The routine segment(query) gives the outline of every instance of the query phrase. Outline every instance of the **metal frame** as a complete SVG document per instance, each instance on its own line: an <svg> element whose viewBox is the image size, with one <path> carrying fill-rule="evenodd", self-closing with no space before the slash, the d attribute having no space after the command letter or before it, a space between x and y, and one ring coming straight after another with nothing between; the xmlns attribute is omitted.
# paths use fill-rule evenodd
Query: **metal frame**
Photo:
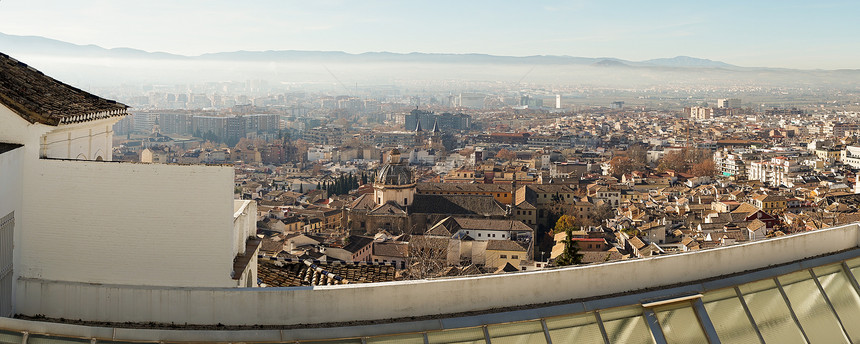
<svg viewBox="0 0 860 344"><path fill-rule="evenodd" d="M664 334L655 313L652 309L648 308L643 308L643 316L650 330L653 337L657 344L668 344Z"/></svg>
<svg viewBox="0 0 860 344"><path fill-rule="evenodd" d="M818 279L818 277L812 269L808 269L808 270L812 277L812 279L817 287L825 302L833 313L837 320L844 336L849 342L851 342L850 338L841 318L840 318L833 305L829 297Z"/></svg>
<svg viewBox="0 0 860 344"><path fill-rule="evenodd" d="M771 278L775 283L779 292L781 295L788 309L791 316L804 338L806 343L810 343L809 339L799 320L794 311L790 301L777 277Z"/></svg>
<svg viewBox="0 0 860 344"><path fill-rule="evenodd" d="M740 302L744 311L747 315L748 319L759 339L760 343L764 344L765 341L752 315L748 305L743 297L743 295L739 288L736 285L734 288L736 295Z"/></svg>
<svg viewBox="0 0 860 344"><path fill-rule="evenodd" d="M719 338L715 328L705 308L701 298L699 298L692 301L692 305L695 313L700 324L710 344L722 344Z"/></svg>
<svg viewBox="0 0 860 344"><path fill-rule="evenodd" d="M595 311L597 312L594 312L595 319L605 344L610 344L608 337L608 335L603 324L602 318L601 317L599 311Z"/></svg>

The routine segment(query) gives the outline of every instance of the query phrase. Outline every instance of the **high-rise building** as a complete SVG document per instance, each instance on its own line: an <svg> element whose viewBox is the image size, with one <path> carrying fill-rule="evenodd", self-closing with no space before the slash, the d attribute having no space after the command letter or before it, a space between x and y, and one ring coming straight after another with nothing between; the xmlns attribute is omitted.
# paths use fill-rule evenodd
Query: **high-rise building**
<svg viewBox="0 0 860 344"><path fill-rule="evenodd" d="M736 98L725 98L721 99L717 99L717 108L739 108L741 103L741 100Z"/></svg>
<svg viewBox="0 0 860 344"><path fill-rule="evenodd" d="M457 106L467 108L479 109L484 107L486 95L481 93L464 93L459 94Z"/></svg>

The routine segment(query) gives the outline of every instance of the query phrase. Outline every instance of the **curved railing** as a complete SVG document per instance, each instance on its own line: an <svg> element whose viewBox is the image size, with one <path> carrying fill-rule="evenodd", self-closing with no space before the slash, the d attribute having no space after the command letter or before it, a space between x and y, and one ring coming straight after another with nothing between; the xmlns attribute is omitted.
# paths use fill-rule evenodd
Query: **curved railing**
<svg viewBox="0 0 860 344"><path fill-rule="evenodd" d="M505 341L500 338L538 343L595 342L732 342L744 340L779 342L805 338L811 342L860 342L860 330L851 325L860 319L860 292L857 282L860 266L856 224L831 229L700 252L582 267L505 275L375 284L296 288L234 289L164 289L100 286L112 294L115 307L161 314L134 303L161 297L169 299L183 293L202 301L171 309L198 308L198 313L212 313L210 326L196 327L161 325L149 330L145 321L128 324L84 322L80 325L16 319L0 319L0 326L14 343L26 334L28 342L42 342L49 334L53 339L88 341L241 342L300 342L328 339L343 339L345 343L426 343ZM27 280L19 282L42 286L38 293L29 293L22 298L34 303L37 294L45 305L74 308L81 301L61 298L51 293L58 290L67 298L70 285ZM90 285L75 285L79 298L99 290ZM107 303L98 300L90 306L106 315L114 311L101 308ZM270 314L271 306L259 303L261 298L275 302L279 312ZM151 293L151 298L138 298L138 293ZM275 319L268 322L251 321L267 317ZM46 314L50 318L80 319ZM233 309L214 308L233 304ZM420 296L433 288L441 290ZM365 316L356 315L365 306ZM229 323L243 318L247 323ZM454 303L464 303L461 307L449 307ZM426 310L415 307L431 304ZM82 316L86 320L105 321ZM176 302L189 302L175 297ZM255 299L253 304L240 304Z"/></svg>

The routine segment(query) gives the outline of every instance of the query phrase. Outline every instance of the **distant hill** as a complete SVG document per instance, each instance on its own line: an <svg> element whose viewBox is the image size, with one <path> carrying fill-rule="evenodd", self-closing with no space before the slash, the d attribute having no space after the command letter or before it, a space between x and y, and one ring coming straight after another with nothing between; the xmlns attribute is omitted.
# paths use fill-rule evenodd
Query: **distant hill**
<svg viewBox="0 0 860 344"><path fill-rule="evenodd" d="M118 48L108 49L93 45L80 45L38 36L19 36L0 33L0 49L5 53L13 56L17 54L24 55L34 55L38 54L64 56L87 57L115 57L122 58L177 59L185 59L188 57L178 55L160 52L148 52L141 50L126 48Z"/></svg>
<svg viewBox="0 0 860 344"><path fill-rule="evenodd" d="M93 45L80 45L38 36L19 36L0 33L0 46L3 52L12 55L48 55L78 57L101 57L155 59L183 59L254 61L282 61L287 60L325 62L410 62L433 63L490 64L566 65L591 65L605 67L653 66L668 67L734 67L726 63L683 56L637 62L611 58L596 58L565 56L541 55L519 57L482 54L465 54L425 53L415 52L406 54L386 52L369 52L358 54L351 54L340 51L307 51L285 50L216 52L195 56L186 56L161 52L151 52L130 48L118 48L108 49Z"/></svg>
<svg viewBox="0 0 860 344"><path fill-rule="evenodd" d="M671 58L662 58L642 61L643 64L668 67L701 67L716 68L737 67L723 62L706 59L695 58L687 56L678 56Z"/></svg>
<svg viewBox="0 0 860 344"><path fill-rule="evenodd" d="M592 64L592 66L601 67L629 67L631 66L627 64L618 60L610 59L604 59L599 61Z"/></svg>
<svg viewBox="0 0 860 344"><path fill-rule="evenodd" d="M20 60L46 73L73 84L106 86L121 83L161 84L262 79L276 83L297 82L318 85L332 84L339 88L346 84L378 84L391 85L406 81L418 80L446 85L451 81L495 81L514 85L524 81L528 83L579 84L626 87L665 85L697 87L705 85L714 86L754 85L759 86L816 86L855 89L860 86L860 70L802 70L735 66L723 62L685 56L638 61L632 61L609 57L585 57L542 55L526 56L501 56L485 54L410 53L370 52L355 54L338 51L308 51L286 50L217 52L193 56L188 56L126 48L107 49L94 45L80 45L37 36L19 36L0 33L0 51Z"/></svg>

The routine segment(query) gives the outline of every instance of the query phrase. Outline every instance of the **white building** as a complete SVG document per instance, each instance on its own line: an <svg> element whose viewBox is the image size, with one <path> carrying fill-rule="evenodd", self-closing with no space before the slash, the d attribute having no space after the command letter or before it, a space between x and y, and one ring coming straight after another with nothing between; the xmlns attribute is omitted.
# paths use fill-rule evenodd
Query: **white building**
<svg viewBox="0 0 860 344"><path fill-rule="evenodd" d="M748 172L748 179L753 180L759 180L769 185L778 187L783 185L792 187L794 178L805 168L795 160L780 156L773 158L769 161L759 161L751 163Z"/></svg>
<svg viewBox="0 0 860 344"><path fill-rule="evenodd" d="M739 108L741 103L741 100L736 98L732 98L724 99L726 98L722 99L718 99L717 102L717 107L720 108Z"/></svg>
<svg viewBox="0 0 860 344"><path fill-rule="evenodd" d="M840 152L841 157L840 161L844 164L852 166L854 168L860 168L860 146L848 146Z"/></svg>
<svg viewBox="0 0 860 344"><path fill-rule="evenodd" d="M327 160L332 160L332 151L334 150L334 146L318 146L314 147L308 147L307 157L308 161L313 162Z"/></svg>
<svg viewBox="0 0 860 344"><path fill-rule="evenodd" d="M409 163L415 165L434 165L436 161L436 151L433 149L416 149L411 150L409 154Z"/></svg>
<svg viewBox="0 0 860 344"><path fill-rule="evenodd" d="M457 99L457 106L461 107L468 108L478 109L483 108L486 96L485 94L479 93L460 93Z"/></svg>
<svg viewBox="0 0 860 344"><path fill-rule="evenodd" d="M190 166L112 162L112 125L126 115L126 106L90 94L57 81L5 55L0 54L0 189L0 246L7 249L0 256L3 273L0 277L0 315L13 313L40 314L43 303L25 302L39 297L41 292L62 292L90 284L171 287L224 287L255 286L257 241L255 237L256 203L233 200L233 168L229 166Z"/></svg>
<svg viewBox="0 0 860 344"><path fill-rule="evenodd" d="M720 173L721 173L725 176L740 178L744 178L747 176L746 165L741 155L732 152L722 151L716 151L713 158Z"/></svg>

